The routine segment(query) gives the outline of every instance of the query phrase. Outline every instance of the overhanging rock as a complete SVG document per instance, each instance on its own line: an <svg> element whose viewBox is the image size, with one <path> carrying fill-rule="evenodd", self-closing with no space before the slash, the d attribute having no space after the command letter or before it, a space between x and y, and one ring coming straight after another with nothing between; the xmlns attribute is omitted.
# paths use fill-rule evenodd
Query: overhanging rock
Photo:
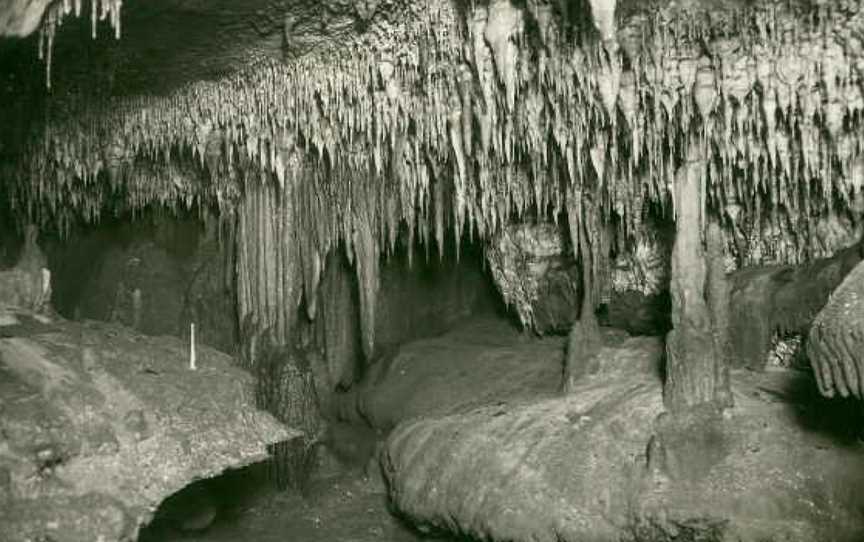
<svg viewBox="0 0 864 542"><path fill-rule="evenodd" d="M93 322L75 323L0 306L0 537L3 541L48 540L59 542L134 540L140 526L148 521L162 500L197 479L215 476L228 468L243 466L267 458L267 445L300 436L256 408L252 376L232 365L230 357L205 347L197 348L197 370L189 370L188 343L172 337L145 337L118 326Z"/></svg>

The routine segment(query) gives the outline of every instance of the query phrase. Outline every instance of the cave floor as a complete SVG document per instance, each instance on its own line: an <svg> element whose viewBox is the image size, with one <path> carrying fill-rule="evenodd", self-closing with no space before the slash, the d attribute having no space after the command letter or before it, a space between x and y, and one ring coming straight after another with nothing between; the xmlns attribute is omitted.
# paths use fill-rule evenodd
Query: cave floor
<svg viewBox="0 0 864 542"><path fill-rule="evenodd" d="M234 542L239 540L254 542L300 541L307 542L410 542L421 540L436 542L450 542L452 538L430 538L417 533L388 511L386 490L381 481L375 482L354 469L322 475L311 481L304 495L292 490L278 491L268 485L259 485L255 488L240 488L234 503L220 514L208 529L197 532L181 532L164 523L157 523L142 532L138 542Z"/></svg>

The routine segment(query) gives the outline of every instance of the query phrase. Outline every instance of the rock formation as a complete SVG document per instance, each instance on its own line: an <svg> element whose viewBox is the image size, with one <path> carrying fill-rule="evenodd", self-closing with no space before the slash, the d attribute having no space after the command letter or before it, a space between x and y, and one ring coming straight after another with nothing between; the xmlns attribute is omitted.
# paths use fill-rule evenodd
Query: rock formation
<svg viewBox="0 0 864 542"><path fill-rule="evenodd" d="M490 271L506 303L514 309L523 327L541 334L567 331L579 313L579 288L581 281L572 253L566 245L562 231L554 224L523 225L511 225L503 230L491 241L487 254Z"/></svg>
<svg viewBox="0 0 864 542"><path fill-rule="evenodd" d="M61 241L82 224L153 210L204 217L224 234L236 298L241 361L257 378L257 404L315 434L327 409L344 408L333 392L346 392L349 406L370 418L385 418L387 410L413 393L420 420L390 419L380 425L400 424L390 445L391 480L400 509L422 521L483 536L548 540L599 537L728 538L762 535L775 526L789 540L805 540L831 530L792 494L787 470L758 484L745 435L728 419L735 414L728 364L761 361L780 316L749 333L740 328L755 302L727 304L754 291L773 309L794 307L796 291L775 284L808 272L776 271L762 282L729 288L725 272L758 264L807 264L855 241L864 223L864 9L861 0L523 1L232 1L0 0L0 126L0 211ZM439 405L392 373L392 364L411 367L410 348L393 353L380 334L386 260L402 252L441 262L470 244L486 255L497 284L526 329L570 334L556 382L572 395L512 411L499 408L432 419ZM850 279L837 292L811 332L813 361L824 394L860 395L852 317L832 330L857 287ZM619 380L606 373L611 355L602 318L667 336L663 383L651 369ZM686 509L692 488L733 508L745 506L721 489L738 485L756 502L745 526L720 524L702 500ZM794 467L814 462L814 480L837 479L827 462L814 459L809 435L793 434L786 417L776 438L795 450ZM795 313L781 316L801 332L833 277L807 288ZM116 318L140 327L146 291L123 287ZM19 274L36 309L50 291L36 257ZM669 321L648 325L638 295L669 298ZM307 435L279 453L297 474L314 437ZM766 406L747 403L757 411L740 424L751 431L770 420ZM786 529L774 520L774 506L809 518ZM490 488L454 487L480 472L501 483ZM646 229L652 223L666 224L675 239L659 239ZM458 443L461 460L449 465L444 437ZM812 264L813 273L832 273L844 266ZM482 427L480 442L464 436L465 427ZM367 371L360 389L351 389L362 365ZM674 503L681 515L663 516L667 501ZM593 493L604 476L615 488ZM418 450L432 441L434 454L425 459ZM633 339L627 345L658 345L657 340ZM782 496L761 508L765 492ZM818 501L831 502L816 480ZM379 384L384 397L363 395Z"/></svg>
<svg viewBox="0 0 864 542"><path fill-rule="evenodd" d="M828 397L832 397L838 394L842 397L864 398L864 325L864 263L859 263L846 277L831 295L827 303L814 320L807 338L807 353L819 386L820 393Z"/></svg>
<svg viewBox="0 0 864 542"><path fill-rule="evenodd" d="M858 246L838 252L834 257L817 260L801 266L788 265L748 268L731 274L729 280L731 285L730 304L730 362L732 367L746 367L752 370L763 371L765 356L775 335L792 334L807 335L816 316L827 303L830 295L840 284L846 276L863 258Z"/></svg>
<svg viewBox="0 0 864 542"><path fill-rule="evenodd" d="M854 540L863 529L854 488L864 480L864 463L858 447L831 445L838 437L817 421L819 414L807 411L800 391L810 384L802 373L739 374L734 377L735 405L721 423L706 423L704 416L682 419L663 415L659 369L663 346L657 338L633 338L604 344L598 355L599 369L576 383L567 397L541 398L521 404L491 403L479 408L454 408L449 415L435 415L407 420L392 433L385 447L385 468L392 499L400 511L427 531L460 532L482 539L525 541L716 540ZM820 430L802 432L801 423Z"/></svg>
<svg viewBox="0 0 864 542"><path fill-rule="evenodd" d="M235 367L228 356L205 347L198 348L198 370L189 370L187 343L178 339L144 337L119 326L95 323L79 324L4 306L0 310L0 470L0 532L4 541L55 540L130 540L151 517L161 501L190 482L267 458L267 445L299 437L297 430L286 430L269 415L256 409L253 377Z"/></svg>

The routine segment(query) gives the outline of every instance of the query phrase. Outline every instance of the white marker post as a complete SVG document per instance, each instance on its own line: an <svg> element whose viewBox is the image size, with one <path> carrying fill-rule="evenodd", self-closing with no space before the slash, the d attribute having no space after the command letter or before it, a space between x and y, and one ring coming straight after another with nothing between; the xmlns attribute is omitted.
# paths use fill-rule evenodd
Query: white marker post
<svg viewBox="0 0 864 542"><path fill-rule="evenodd" d="M190 323L190 345L189 366L190 370L197 370L196 363L195 335L195 323Z"/></svg>

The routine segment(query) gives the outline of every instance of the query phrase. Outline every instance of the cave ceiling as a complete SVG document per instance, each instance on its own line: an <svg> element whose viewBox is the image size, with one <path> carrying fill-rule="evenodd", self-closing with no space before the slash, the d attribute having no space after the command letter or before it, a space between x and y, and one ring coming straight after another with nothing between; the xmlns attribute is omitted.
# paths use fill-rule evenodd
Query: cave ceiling
<svg viewBox="0 0 864 542"><path fill-rule="evenodd" d="M72 13L81 5L82 16L65 16L54 38L54 59L58 67L81 77L102 75L110 83L112 93L165 93L193 81L223 77L262 59L292 60L313 53L338 55L357 45L375 46L387 41L392 29L423 16L422 3L411 0L129 0L94 0L93 4L111 20L113 8L119 11L121 39L114 40L114 32L104 20L97 25L96 44L90 43L91 23L86 0L0 0L0 51L13 49L15 55L23 55L28 48L36 56L39 27L49 18L44 12L65 4ZM764 0L622 0L613 8L625 28L627 20L645 13L663 10L671 15L677 12L720 11L768 3ZM591 20L590 3L568 0L528 1L534 5L550 4L558 18ZM455 10L466 9L458 0L432 0ZM808 0L794 0L805 5Z"/></svg>
<svg viewBox="0 0 864 542"><path fill-rule="evenodd" d="M701 142L708 201L737 228L739 217L770 225L801 254L812 241L797 232L815 216L850 211L857 222L864 211L864 95L864 11L861 0L821 2L815 0L569 1L336 1L127 0L101 0L45 4L37 0L0 0L0 66L7 68L0 102L17 104L0 110L0 171L15 209L46 222L77 214L90 221L118 200L134 208L152 204L215 202L222 211L236 206L251 175L306 194L308 202L293 201L304 224L318 224L315 243L322 248L353 234L358 213L373 225L374 237L391 243L400 229L440 243L446 229L486 234L525 214L584 217L573 205L587 200L628 235L637 230L647 203L674 208L675 172ZM92 39L90 7L96 6L98 31Z"/></svg>
<svg viewBox="0 0 864 542"><path fill-rule="evenodd" d="M262 59L290 60L314 52L337 51L376 36L401 20L412 16L412 6L405 0L141 0L132 0L122 4L120 39L115 39L114 32L104 20L98 24L95 47L91 40L91 17L85 12L79 17L65 16L54 38L54 63L56 68L77 72L79 76L99 70L107 73L114 93L164 93L193 81L223 77ZM0 36L5 36L5 48L16 47L15 54L25 55L28 48L36 57L40 21L49 19L41 13L47 3L39 1L1 0L0 5ZM93 56L99 56L99 66L94 66ZM90 9L85 1L82 11ZM70 2L73 14L76 5Z"/></svg>

